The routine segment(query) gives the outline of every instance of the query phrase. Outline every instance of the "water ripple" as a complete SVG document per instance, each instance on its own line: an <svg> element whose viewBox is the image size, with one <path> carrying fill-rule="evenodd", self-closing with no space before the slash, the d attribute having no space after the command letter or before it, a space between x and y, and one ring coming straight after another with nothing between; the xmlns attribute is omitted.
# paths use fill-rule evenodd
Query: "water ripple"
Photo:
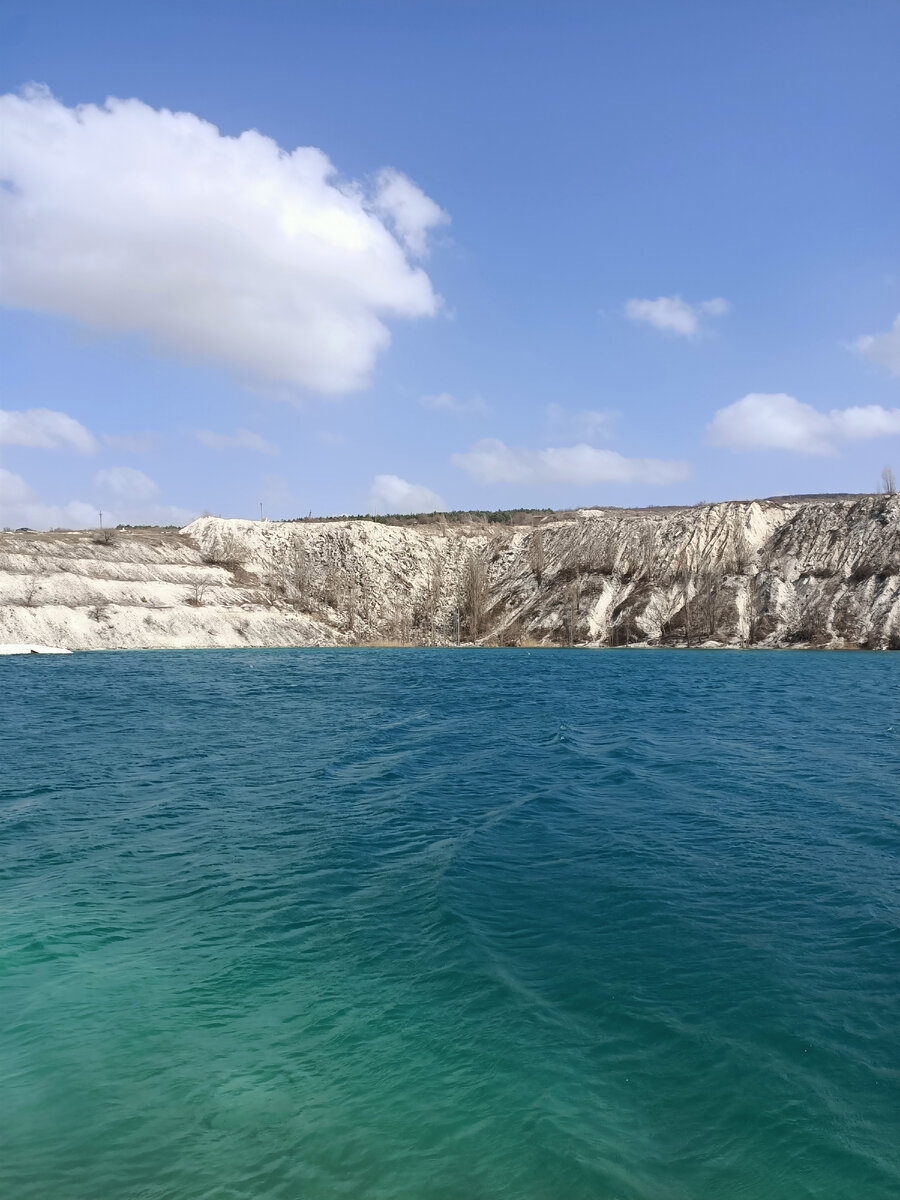
<svg viewBox="0 0 900 1200"><path fill-rule="evenodd" d="M803 1200L895 1200L900 1193L900 887L899 729L890 707L899 655L386 651L223 651L0 659L0 1012L0 1190L12 1200L227 1200Z"/></svg>

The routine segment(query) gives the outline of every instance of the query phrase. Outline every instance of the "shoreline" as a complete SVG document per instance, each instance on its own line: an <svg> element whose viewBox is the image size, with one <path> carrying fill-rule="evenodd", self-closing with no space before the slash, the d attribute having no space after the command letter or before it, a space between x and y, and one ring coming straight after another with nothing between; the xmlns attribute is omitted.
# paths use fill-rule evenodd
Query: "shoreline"
<svg viewBox="0 0 900 1200"><path fill-rule="evenodd" d="M201 646L103 647L72 649L53 647L8 647L0 644L0 657L32 657L95 654L223 652L312 651L446 651L589 652L612 653L635 651L709 653L729 652L750 653L837 653L892 654L892 648L834 644L822 646L802 645L705 645L689 646L685 644L649 645L641 642L628 646L610 646L586 644L564 645L510 645L463 643L459 645L428 645L417 643L362 643L248 646Z"/></svg>

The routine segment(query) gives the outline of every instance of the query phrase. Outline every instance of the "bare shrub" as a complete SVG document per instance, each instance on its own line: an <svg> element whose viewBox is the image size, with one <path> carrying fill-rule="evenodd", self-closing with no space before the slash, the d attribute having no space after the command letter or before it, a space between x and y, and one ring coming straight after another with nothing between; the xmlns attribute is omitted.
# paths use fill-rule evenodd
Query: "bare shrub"
<svg viewBox="0 0 900 1200"><path fill-rule="evenodd" d="M210 586L209 581L198 579L193 581L190 585L186 602L190 606L198 607L203 605Z"/></svg>
<svg viewBox="0 0 900 1200"><path fill-rule="evenodd" d="M515 647L521 645L524 635L524 627L521 619L515 619L506 626L498 635L498 644L507 647Z"/></svg>
<svg viewBox="0 0 900 1200"><path fill-rule="evenodd" d="M322 597L325 604L336 611L340 608L342 596L342 581L340 569L332 564L326 568L322 582Z"/></svg>
<svg viewBox="0 0 900 1200"><path fill-rule="evenodd" d="M697 576L694 609L698 634L702 632L709 639L719 632L724 617L725 601L723 585L724 580L720 572L708 566L703 566Z"/></svg>
<svg viewBox="0 0 900 1200"><path fill-rule="evenodd" d="M835 635L846 641L854 641L858 639L861 625L861 614L860 607L857 597L852 593L846 593L839 601L835 607L832 618L832 625Z"/></svg>
<svg viewBox="0 0 900 1200"><path fill-rule="evenodd" d="M242 565L246 557L245 549L234 530L226 529L217 535L216 539L202 555L202 562L211 565L220 565L230 570L234 570Z"/></svg>
<svg viewBox="0 0 900 1200"><path fill-rule="evenodd" d="M543 530L537 529L532 535L529 542L528 559L530 568L538 584L541 583L546 564Z"/></svg>
<svg viewBox="0 0 900 1200"><path fill-rule="evenodd" d="M483 629L484 617L488 596L488 588L486 567L482 559L474 550L470 550L464 567L460 600L460 606L465 619L469 638L473 641L479 637Z"/></svg>
<svg viewBox="0 0 900 1200"><path fill-rule="evenodd" d="M93 531L91 537L92 543L99 545L113 545L117 542L119 530L115 527L110 526L106 527L101 527Z"/></svg>
<svg viewBox="0 0 900 1200"><path fill-rule="evenodd" d="M567 604L568 643L572 645L578 639L578 629L581 601L581 583L580 574L576 574L568 589Z"/></svg>
<svg viewBox="0 0 900 1200"><path fill-rule="evenodd" d="M691 647L694 628L692 605L692 585L689 559L686 553L682 552L676 571L680 587L682 603L682 625L687 645Z"/></svg>
<svg viewBox="0 0 900 1200"><path fill-rule="evenodd" d="M29 606L33 606L38 602L37 596L41 586L40 580L35 573L25 578L25 586L23 598L24 605Z"/></svg>
<svg viewBox="0 0 900 1200"><path fill-rule="evenodd" d="M285 557L284 567L290 595L294 603L304 611L309 605L310 593L310 567L309 556L304 542L296 542L290 549Z"/></svg>
<svg viewBox="0 0 900 1200"><path fill-rule="evenodd" d="M806 600L792 628L787 632L785 640L791 643L812 643L830 640L828 633L828 621L830 606L827 598L820 594L815 594Z"/></svg>
<svg viewBox="0 0 900 1200"><path fill-rule="evenodd" d="M626 647L645 640L646 635L630 613L626 613L610 627L607 642L611 647Z"/></svg>
<svg viewBox="0 0 900 1200"><path fill-rule="evenodd" d="M443 564L440 558L435 557L432 562L423 599L424 617L424 623L427 627L430 640L433 644L437 639L437 620L440 609L443 590Z"/></svg>
<svg viewBox="0 0 900 1200"><path fill-rule="evenodd" d="M655 529L647 522L642 527L638 535L635 558L632 570L637 579L647 579L652 576L655 556Z"/></svg>
<svg viewBox="0 0 900 1200"><path fill-rule="evenodd" d="M613 575L615 570L618 547L614 544L612 530L598 522L592 521L588 525L580 555L580 565L584 571L604 575Z"/></svg>
<svg viewBox="0 0 900 1200"><path fill-rule="evenodd" d="M887 495L893 495L897 493L896 478L892 468L886 464L881 473L880 480L880 493Z"/></svg>
<svg viewBox="0 0 900 1200"><path fill-rule="evenodd" d="M746 573L751 557L751 552L744 524L739 522L734 530L733 541L733 551L732 564L734 573L740 575Z"/></svg>
<svg viewBox="0 0 900 1200"><path fill-rule="evenodd" d="M345 627L349 633L354 630L356 618L357 590L355 572L350 569L345 569L343 573L343 585L341 591L341 611L343 615Z"/></svg>

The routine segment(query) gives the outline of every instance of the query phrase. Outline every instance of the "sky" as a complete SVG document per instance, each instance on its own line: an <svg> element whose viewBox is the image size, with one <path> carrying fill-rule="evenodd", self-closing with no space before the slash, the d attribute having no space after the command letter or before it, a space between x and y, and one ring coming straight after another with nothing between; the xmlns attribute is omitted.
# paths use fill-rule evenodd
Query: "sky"
<svg viewBox="0 0 900 1200"><path fill-rule="evenodd" d="M900 70L900 4L896 0L608 3L409 0L157 0L152 4L0 0L0 526L82 527L108 522L182 524L199 513L268 518L349 513L692 503L793 493L876 490L885 463L900 471Z"/></svg>

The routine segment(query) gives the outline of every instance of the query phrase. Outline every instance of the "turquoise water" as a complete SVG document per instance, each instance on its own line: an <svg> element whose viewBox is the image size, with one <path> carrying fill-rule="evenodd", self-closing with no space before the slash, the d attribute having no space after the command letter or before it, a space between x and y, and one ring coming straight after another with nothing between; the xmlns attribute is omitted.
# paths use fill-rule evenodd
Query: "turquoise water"
<svg viewBox="0 0 900 1200"><path fill-rule="evenodd" d="M252 651L105 654L0 660L0 1188L4 1200L333 1200L895 1200L900 1194L900 654L450 651Z"/></svg>

